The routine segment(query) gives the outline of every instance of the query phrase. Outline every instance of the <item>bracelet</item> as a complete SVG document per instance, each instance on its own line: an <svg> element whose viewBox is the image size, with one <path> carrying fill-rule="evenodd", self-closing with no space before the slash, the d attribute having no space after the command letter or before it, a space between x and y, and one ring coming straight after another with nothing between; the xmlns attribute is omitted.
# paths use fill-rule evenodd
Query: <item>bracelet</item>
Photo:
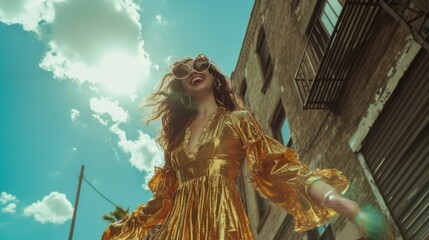
<svg viewBox="0 0 429 240"><path fill-rule="evenodd" d="M321 203L321 205L326 207L327 206L326 203L329 199L329 201L333 199L335 197L331 194L335 191L333 190L328 191L326 194L325 194Z"/></svg>

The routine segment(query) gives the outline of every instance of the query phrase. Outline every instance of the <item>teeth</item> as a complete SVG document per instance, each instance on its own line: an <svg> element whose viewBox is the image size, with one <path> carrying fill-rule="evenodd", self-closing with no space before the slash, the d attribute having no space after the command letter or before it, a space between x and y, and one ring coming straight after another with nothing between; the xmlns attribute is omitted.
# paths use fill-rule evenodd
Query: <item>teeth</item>
<svg viewBox="0 0 429 240"><path fill-rule="evenodd" d="M200 77L197 77L193 79L191 83L192 83L193 86L197 80L199 80L203 81L204 80Z"/></svg>

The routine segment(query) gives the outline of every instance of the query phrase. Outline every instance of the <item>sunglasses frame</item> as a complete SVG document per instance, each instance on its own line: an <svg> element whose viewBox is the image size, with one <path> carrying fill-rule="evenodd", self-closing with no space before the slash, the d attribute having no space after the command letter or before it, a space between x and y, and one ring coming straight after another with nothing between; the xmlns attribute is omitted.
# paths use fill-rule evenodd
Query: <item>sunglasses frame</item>
<svg viewBox="0 0 429 240"><path fill-rule="evenodd" d="M206 71L210 68L211 64L211 62L208 57L203 54L199 54L194 58L188 58L180 62L175 62L172 67L170 73L177 79L185 79L191 75L192 71L194 71L198 73L202 73ZM195 60L196 60L200 57L205 57L203 58L207 59L208 67L203 71L197 71L195 68ZM189 69L188 73L186 76L182 77L177 77L175 73L174 74L174 69L180 65L181 65L188 69ZM189 60L193 60L193 61L192 68L183 62Z"/></svg>

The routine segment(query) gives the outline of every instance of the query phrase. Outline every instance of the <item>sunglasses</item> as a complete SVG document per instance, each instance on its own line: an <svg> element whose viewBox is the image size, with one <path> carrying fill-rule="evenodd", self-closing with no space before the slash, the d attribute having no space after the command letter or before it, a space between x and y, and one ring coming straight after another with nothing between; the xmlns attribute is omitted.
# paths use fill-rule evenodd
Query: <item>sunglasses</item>
<svg viewBox="0 0 429 240"><path fill-rule="evenodd" d="M198 54L193 61L193 66L191 67L184 63L186 60L183 62L175 62L173 65L171 72L173 76L177 79L184 79L186 78L194 71L198 73L202 73L208 70L210 66L210 62L208 58L204 55L202 54ZM187 60L192 60L191 58Z"/></svg>

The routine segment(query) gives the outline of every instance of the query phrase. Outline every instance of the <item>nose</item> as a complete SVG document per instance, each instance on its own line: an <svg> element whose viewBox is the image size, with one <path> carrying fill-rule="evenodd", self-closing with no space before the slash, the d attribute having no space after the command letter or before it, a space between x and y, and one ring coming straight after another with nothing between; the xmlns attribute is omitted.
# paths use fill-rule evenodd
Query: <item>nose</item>
<svg viewBox="0 0 429 240"><path fill-rule="evenodd" d="M191 69L189 74L188 78L192 79L193 78L197 75L201 74L199 73L194 69Z"/></svg>

